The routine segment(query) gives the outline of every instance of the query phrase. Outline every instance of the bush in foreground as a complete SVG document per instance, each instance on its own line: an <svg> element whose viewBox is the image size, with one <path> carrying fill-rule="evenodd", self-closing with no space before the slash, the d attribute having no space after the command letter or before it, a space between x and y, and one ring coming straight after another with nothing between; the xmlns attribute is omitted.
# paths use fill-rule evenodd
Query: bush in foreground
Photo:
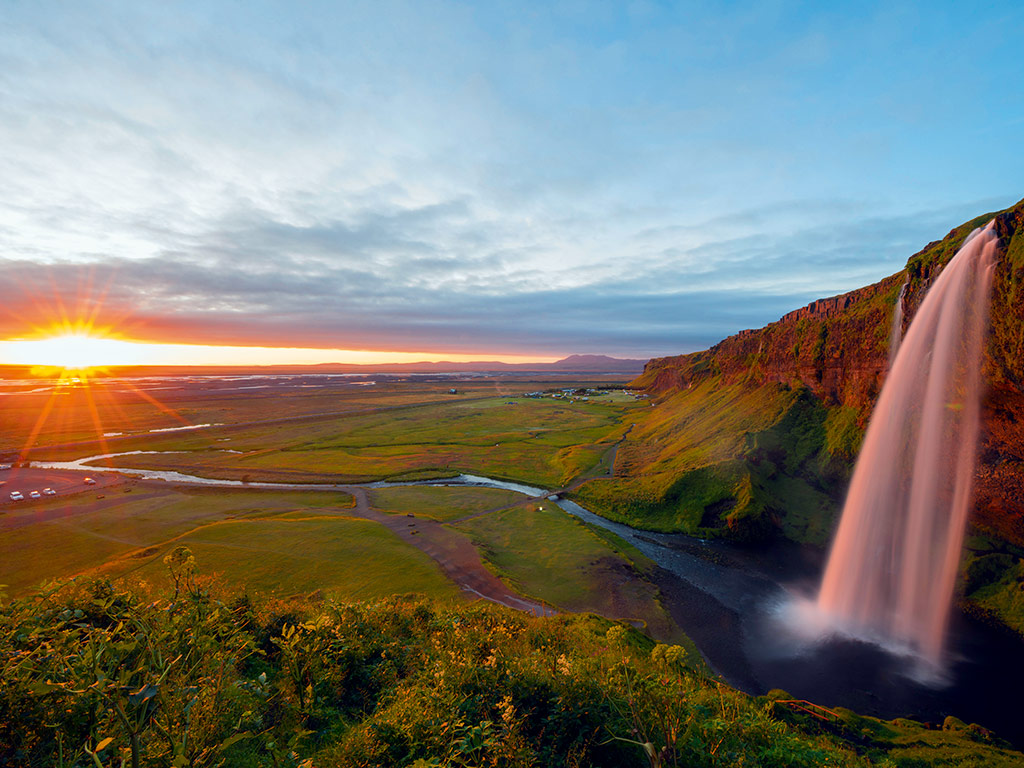
<svg viewBox="0 0 1024 768"><path fill-rule="evenodd" d="M14 766L428 766L626 766L1013 765L1022 759L968 729L921 732L920 724L885 724L849 713L829 724L765 699L748 697L692 669L682 648L661 646L631 629L591 615L533 618L488 604L443 609L413 595L364 605L257 603L244 596L215 601L189 578L180 578L174 599L115 589L108 583L60 586L0 608L0 764Z"/></svg>

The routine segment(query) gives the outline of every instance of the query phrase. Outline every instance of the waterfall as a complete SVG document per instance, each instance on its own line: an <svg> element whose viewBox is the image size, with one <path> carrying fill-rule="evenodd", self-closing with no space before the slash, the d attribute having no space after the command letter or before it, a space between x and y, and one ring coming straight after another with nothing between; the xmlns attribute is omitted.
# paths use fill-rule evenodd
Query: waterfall
<svg viewBox="0 0 1024 768"><path fill-rule="evenodd" d="M980 423L981 371L990 290L998 239L992 222L971 234L928 291L903 340L872 415L822 582L816 608L834 627L853 635L893 644L920 657L930 668L941 669L943 645L970 501Z"/></svg>
<svg viewBox="0 0 1024 768"><path fill-rule="evenodd" d="M902 327L904 314L903 309L903 302L909 279L902 284L894 308L889 341L889 350L888 367L891 372L902 340Z"/></svg>

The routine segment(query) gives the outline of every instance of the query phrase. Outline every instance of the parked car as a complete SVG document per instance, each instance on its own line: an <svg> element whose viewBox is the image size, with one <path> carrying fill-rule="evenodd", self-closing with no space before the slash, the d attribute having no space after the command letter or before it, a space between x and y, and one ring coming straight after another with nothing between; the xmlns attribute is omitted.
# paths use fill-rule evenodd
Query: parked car
<svg viewBox="0 0 1024 768"><path fill-rule="evenodd" d="M96 482L93 478L89 477L84 478L84 483L87 484L91 485L96 484Z"/></svg>
<svg viewBox="0 0 1024 768"><path fill-rule="evenodd" d="M29 496L34 499L38 499L41 498L41 494L38 490L34 490L30 492Z"/></svg>
<svg viewBox="0 0 1024 768"><path fill-rule="evenodd" d="M10 493L10 498L13 500L23 500L24 498L23 494L18 491L14 491Z"/></svg>
<svg viewBox="0 0 1024 768"><path fill-rule="evenodd" d="M51 488L48 487L43 489L43 494L46 495L53 496L51 495L56 495L56 492Z"/></svg>

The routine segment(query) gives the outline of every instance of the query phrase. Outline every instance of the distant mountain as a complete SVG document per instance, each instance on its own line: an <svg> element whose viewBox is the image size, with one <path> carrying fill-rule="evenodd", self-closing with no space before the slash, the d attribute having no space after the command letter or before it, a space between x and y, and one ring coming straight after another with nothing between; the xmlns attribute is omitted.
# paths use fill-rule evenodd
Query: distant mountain
<svg viewBox="0 0 1024 768"><path fill-rule="evenodd" d="M647 361L643 360L614 358L602 355L573 355L552 363L508 363L497 361L452 362L448 361L363 365L327 363L315 367L320 372L373 373L447 373L470 372L478 373L497 372L553 372L576 373L614 373L637 374L642 372Z"/></svg>
<svg viewBox="0 0 1024 768"><path fill-rule="evenodd" d="M642 371L647 361L630 359L619 359L601 355L571 355L568 357L550 364L552 370L557 370L579 372L621 372Z"/></svg>

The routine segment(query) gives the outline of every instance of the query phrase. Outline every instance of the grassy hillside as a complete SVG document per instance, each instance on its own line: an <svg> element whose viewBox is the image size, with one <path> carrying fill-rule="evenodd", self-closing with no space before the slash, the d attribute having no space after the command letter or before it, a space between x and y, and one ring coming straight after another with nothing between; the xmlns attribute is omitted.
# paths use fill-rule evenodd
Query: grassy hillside
<svg viewBox="0 0 1024 768"><path fill-rule="evenodd" d="M827 409L804 387L771 383L758 386L726 382L721 374L707 378L685 389L667 394L656 406L641 414L617 452L614 478L590 480L574 494L581 503L613 519L651 530L680 531L703 537L724 536L746 540L762 538L780 530L794 540L824 544L828 538L838 492L853 447L859 439L859 429L841 408Z"/></svg>
<svg viewBox="0 0 1024 768"><path fill-rule="evenodd" d="M77 588L66 586L0 607L0 763L13 767L48 766L367 766L773 766L1014 766L1024 758L984 730L949 717L941 728L903 720L887 722L789 700L784 691L753 699L703 675L679 646L658 645L628 627L589 615L533 618L488 604L453 610L412 596L371 603L260 603L241 595L212 596L197 584L186 549L169 563L178 590L172 595L118 591L101 581Z"/></svg>

